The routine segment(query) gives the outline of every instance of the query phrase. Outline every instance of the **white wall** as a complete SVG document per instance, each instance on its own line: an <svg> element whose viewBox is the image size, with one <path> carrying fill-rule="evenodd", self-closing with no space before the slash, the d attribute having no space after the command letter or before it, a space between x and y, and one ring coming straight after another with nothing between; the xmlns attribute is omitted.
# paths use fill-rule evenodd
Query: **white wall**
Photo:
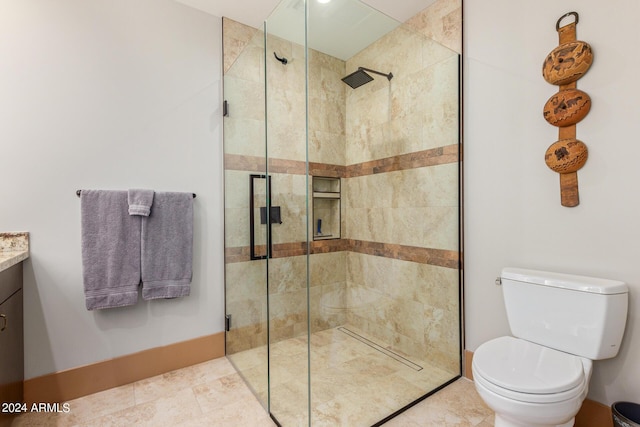
<svg viewBox="0 0 640 427"><path fill-rule="evenodd" d="M640 187L640 170L636 160L640 155L639 85L636 74L640 68L638 20L640 5L636 0L605 2L599 0L535 1L489 0L466 0L464 13L465 227L465 279L466 347L473 351L485 340L509 333L500 288L493 283L503 266L526 267L616 279L627 282L631 291L627 328L618 358L595 363L589 398L607 404L617 400L640 401L640 270L638 264L640 233ZM594 62L589 72L578 83L578 88L591 95L593 105L589 114L577 127L578 138L588 145L589 159L579 173L580 205L574 209L560 206L558 175L546 168L543 155L548 146L557 140L558 131L542 118L542 106L557 89L541 77L542 60L558 43L555 25L559 16L574 10L580 13L577 37L590 43L594 52Z"/></svg>
<svg viewBox="0 0 640 427"><path fill-rule="evenodd" d="M25 264L25 315L26 377L28 378L223 331L223 278L221 66L221 20L171 0L1 0L0 5L0 231L31 231L31 257ZM75 189L125 189L133 187L197 193L195 212L194 270L191 296L178 300L140 301L132 307L89 312L84 307L80 245L80 203Z"/></svg>

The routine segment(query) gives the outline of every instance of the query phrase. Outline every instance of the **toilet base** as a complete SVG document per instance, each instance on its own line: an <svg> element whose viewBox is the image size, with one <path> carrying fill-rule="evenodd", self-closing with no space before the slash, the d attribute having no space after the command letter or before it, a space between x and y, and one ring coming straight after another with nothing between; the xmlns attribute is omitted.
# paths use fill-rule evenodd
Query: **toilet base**
<svg viewBox="0 0 640 427"><path fill-rule="evenodd" d="M533 425L529 423L523 423L504 418L496 413L495 418L494 427L573 427L575 422L575 418L573 418L569 421L560 425L556 425L540 424Z"/></svg>

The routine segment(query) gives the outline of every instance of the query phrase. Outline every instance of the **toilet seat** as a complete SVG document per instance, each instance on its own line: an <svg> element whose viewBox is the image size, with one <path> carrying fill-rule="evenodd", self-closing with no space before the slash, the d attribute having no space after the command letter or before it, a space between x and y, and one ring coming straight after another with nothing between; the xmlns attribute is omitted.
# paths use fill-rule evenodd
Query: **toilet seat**
<svg viewBox="0 0 640 427"><path fill-rule="evenodd" d="M586 359L513 337L505 336L484 343L474 352L473 365L473 378L490 391L507 398L532 403L546 403L557 402L574 398L586 390L590 372L585 373L586 368L590 370L591 362Z"/></svg>

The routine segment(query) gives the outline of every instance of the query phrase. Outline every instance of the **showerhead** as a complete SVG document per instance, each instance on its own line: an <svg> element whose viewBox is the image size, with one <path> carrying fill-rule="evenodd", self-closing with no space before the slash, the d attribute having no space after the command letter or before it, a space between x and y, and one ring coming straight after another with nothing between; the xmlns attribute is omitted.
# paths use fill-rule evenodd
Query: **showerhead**
<svg viewBox="0 0 640 427"><path fill-rule="evenodd" d="M344 82L352 88L355 89L373 80L373 77L372 77L362 69L358 69L358 70L350 74L342 79L343 83Z"/></svg>
<svg viewBox="0 0 640 427"><path fill-rule="evenodd" d="M366 72L367 71L387 77L388 81L392 79L393 75L392 73L386 74L370 69L362 67L359 67L358 70L341 79L342 81L349 85L351 88L355 89L375 79Z"/></svg>

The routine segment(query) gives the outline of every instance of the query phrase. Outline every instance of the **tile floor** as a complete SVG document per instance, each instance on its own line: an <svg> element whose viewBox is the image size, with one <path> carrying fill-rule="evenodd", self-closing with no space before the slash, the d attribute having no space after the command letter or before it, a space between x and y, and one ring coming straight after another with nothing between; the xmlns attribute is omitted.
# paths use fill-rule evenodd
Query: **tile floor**
<svg viewBox="0 0 640 427"><path fill-rule="evenodd" d="M308 397L307 352L311 354L311 398L312 402L311 425L321 427L343 426L356 427L368 427L423 396L426 391L435 389L456 377L458 372L448 372L426 361L395 352L377 343L361 331L350 326L330 329L312 333L310 347L306 336L283 340L272 345L270 351L270 362L271 412L283 426L308 425L307 401ZM249 383L262 403L266 407L267 384L266 345L228 356L233 364Z"/></svg>
<svg viewBox="0 0 640 427"><path fill-rule="evenodd" d="M24 414L13 420L12 426L87 426L137 426L189 426L198 427L213 426L252 427L275 426L257 399L245 384L226 357L211 361L80 398L69 402L70 412L65 414ZM441 427L493 427L493 415L476 393L472 382L462 378L385 424L390 427L436 426Z"/></svg>

